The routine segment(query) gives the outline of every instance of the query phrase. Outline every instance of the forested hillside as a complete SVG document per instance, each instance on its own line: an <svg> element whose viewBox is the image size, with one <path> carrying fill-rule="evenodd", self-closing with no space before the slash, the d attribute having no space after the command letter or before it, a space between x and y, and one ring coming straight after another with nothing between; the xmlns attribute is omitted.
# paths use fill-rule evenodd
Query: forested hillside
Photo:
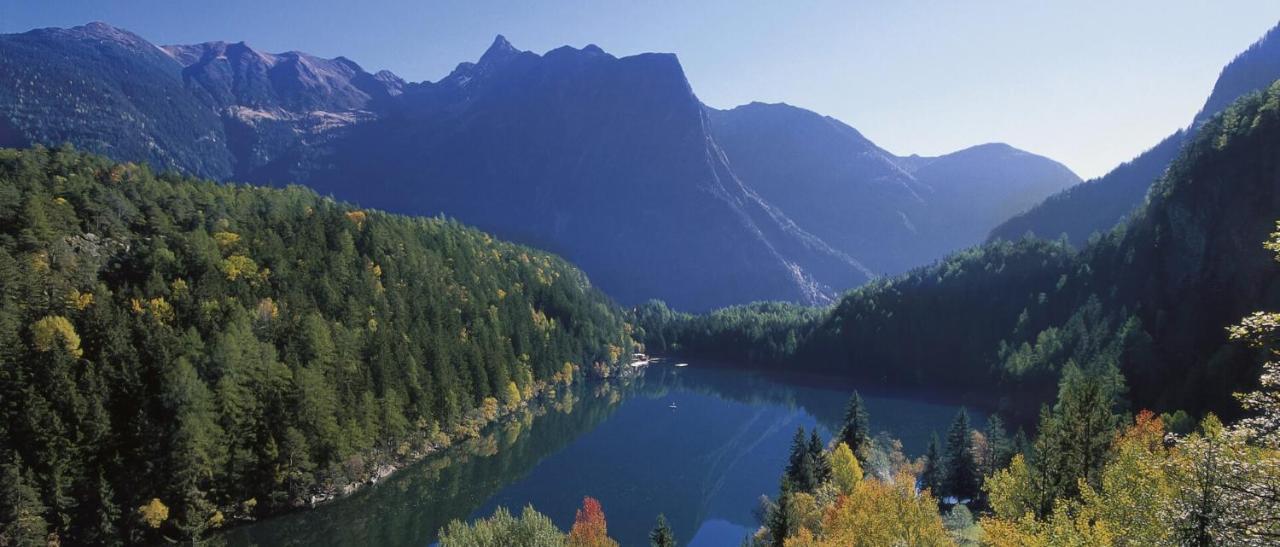
<svg viewBox="0 0 1280 547"><path fill-rule="evenodd" d="M993 229L987 240L1016 240L1030 234L1038 237L1056 239L1064 235L1069 243L1078 248L1083 247L1094 233L1105 232L1120 222L1142 202L1152 183L1160 177L1188 139L1186 131L1177 131L1135 158L1118 166L1104 176L1084 182L1053 195L1031 208L1012 216Z"/></svg>
<svg viewBox="0 0 1280 547"><path fill-rule="evenodd" d="M0 479L0 534L10 539L48 536L67 544L102 544L185 536L327 494L473 432L493 418L593 371L604 373L633 348L624 315L578 271L554 256L506 243L448 220L404 217L354 208L301 188L265 189L154 174L147 169L70 150L0 151Z"/></svg>
<svg viewBox="0 0 1280 547"><path fill-rule="evenodd" d="M99 22L80 27L39 29L27 33L0 36L0 148L39 144L56 145L66 142L119 159L143 161L160 169L177 169L218 179L232 175L234 160L226 145L227 136L217 112L209 106L209 96L201 90L190 90L183 84L180 66L163 51L135 35Z"/></svg>
<svg viewBox="0 0 1280 547"><path fill-rule="evenodd" d="M1141 206L1151 186L1158 181L1174 159L1205 122L1245 95L1265 89L1280 76L1280 26L1277 26L1230 62L1221 72L1209 97L1188 128L1175 132L1148 150L1104 175L1055 194L1036 206L1011 218L991 231L989 239L1018 239L1029 233L1044 238L1056 239L1065 233L1069 242L1078 248L1083 247L1094 233L1106 233Z"/></svg>
<svg viewBox="0 0 1280 547"><path fill-rule="evenodd" d="M1280 207L1280 86L1277 82L1265 92L1249 95L1206 123L1151 192L1147 206L1126 223L1078 253L1065 243L1030 239L990 244L953 255L937 264L852 291L814 322L811 311L797 307L736 308L703 316L678 315L654 303L640 308L637 316L650 343L694 354L751 360L757 363L837 373L894 385L936 387L967 393L987 405L999 399L1001 408L1027 422L1056 391L1059 372L1069 361L1087 370L1115 364L1128 381L1127 399L1135 406L1160 410L1217 411L1232 416L1238 411L1230 393L1257 380L1256 352L1227 339L1225 328L1253 309L1280 307L1280 273L1260 243L1268 238Z"/></svg>

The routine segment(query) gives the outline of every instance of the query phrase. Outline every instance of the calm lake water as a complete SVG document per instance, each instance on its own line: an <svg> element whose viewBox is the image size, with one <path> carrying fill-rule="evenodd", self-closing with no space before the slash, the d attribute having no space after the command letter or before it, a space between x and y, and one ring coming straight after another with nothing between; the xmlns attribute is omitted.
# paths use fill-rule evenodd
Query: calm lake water
<svg viewBox="0 0 1280 547"><path fill-rule="evenodd" d="M561 401L492 428L485 436L460 444L401 471L384 482L336 502L235 528L214 539L227 545L337 545L426 546L437 540L437 531L451 520L486 516L502 505L516 512L529 503L567 530L584 495L601 500L610 534L625 546L645 545L657 514L664 512L681 543L696 546L735 546L758 526L754 515L761 495L775 496L796 427L817 427L826 440L839 425L845 403L854 386L811 378L786 378L722 368L699 367L696 362L682 369L659 363L624 387L606 385L588 386ZM912 458L923 453L933 431L942 436L959 407L905 396L879 396L862 389L874 431L885 431L902 441L905 452ZM971 420L981 428L984 416L971 410Z"/></svg>

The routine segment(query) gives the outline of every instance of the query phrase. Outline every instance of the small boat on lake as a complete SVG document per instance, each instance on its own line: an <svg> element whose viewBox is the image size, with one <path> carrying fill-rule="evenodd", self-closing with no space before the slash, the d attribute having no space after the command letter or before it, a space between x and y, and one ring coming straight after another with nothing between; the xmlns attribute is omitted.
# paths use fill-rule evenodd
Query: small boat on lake
<svg viewBox="0 0 1280 547"><path fill-rule="evenodd" d="M688 365L688 363L678 363L673 366L680 368L678 367L687 367Z"/></svg>
<svg viewBox="0 0 1280 547"><path fill-rule="evenodd" d="M669 408L674 409L672 410L677 409L677 406L675 402L671 402L669 405Z"/></svg>

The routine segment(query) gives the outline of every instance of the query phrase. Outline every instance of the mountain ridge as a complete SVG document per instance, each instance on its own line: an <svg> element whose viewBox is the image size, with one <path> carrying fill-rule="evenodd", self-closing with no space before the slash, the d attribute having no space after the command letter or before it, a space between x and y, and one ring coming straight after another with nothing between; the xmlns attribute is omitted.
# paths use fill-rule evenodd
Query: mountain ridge
<svg viewBox="0 0 1280 547"><path fill-rule="evenodd" d="M1183 146L1193 140L1201 125L1239 98L1251 93L1263 91L1280 75L1280 25L1277 25L1243 52L1239 54L1222 69L1208 98L1187 127L1176 131L1134 158L1116 167L1106 174L1051 196L1043 202L995 227L987 237L988 241L999 239L1014 240L1027 234L1047 238L1057 238L1064 233L1071 244L1080 247L1094 234L1109 231L1141 205L1153 183L1158 180Z"/></svg>
<svg viewBox="0 0 1280 547"><path fill-rule="evenodd" d="M897 156L880 147L856 129L834 118L784 103L769 104L756 102L725 110L707 107L717 139L726 150L738 176L806 228L839 250L857 257L876 273L892 274L925 264L952 251L981 243L987 232L1004 219L1056 191L1079 182L1079 178L1061 163L999 143L986 143L936 157Z"/></svg>
<svg viewBox="0 0 1280 547"><path fill-rule="evenodd" d="M750 169L749 159L727 144L714 112L699 101L675 54L651 52L617 58L594 45L555 48L542 54L520 50L500 34L475 62L461 62L440 81L407 82L388 71L370 73L346 57L326 59L300 52L266 53L240 41L158 47L127 31L99 22L88 26L0 36L0 51L14 77L0 81L0 145L73 143L89 151L217 179L279 185L299 182L346 200L401 213L445 214L501 236L558 252L582 265L599 284L622 302L637 303L655 297L692 310L756 300L787 300L820 305L882 273L898 271L939 257L939 245L915 230L930 213L917 203L932 192L903 167L908 161L887 153L847 124L811 112L821 123L869 152L868 158L840 157L838 148L808 168L812 174L849 162L868 161L879 174L864 182L855 168L850 174L873 193L844 190L798 208ZM74 71L76 80L120 90L107 96L88 95L75 85L50 94L30 83L40 70ZM132 56L146 61L131 71L102 71ZM873 248L886 240L906 251L884 259ZM863 215L867 221L851 226L821 219ZM72 114L86 103L96 112L86 120ZM151 116L154 121L134 126L119 122ZM942 245L972 245L961 237ZM923 160L910 164L912 170L925 169Z"/></svg>

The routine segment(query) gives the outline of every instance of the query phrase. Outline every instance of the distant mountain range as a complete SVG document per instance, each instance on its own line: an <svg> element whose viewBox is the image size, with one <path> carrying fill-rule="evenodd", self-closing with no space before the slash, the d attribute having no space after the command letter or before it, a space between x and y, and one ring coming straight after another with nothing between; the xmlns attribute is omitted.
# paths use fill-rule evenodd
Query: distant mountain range
<svg viewBox="0 0 1280 547"><path fill-rule="evenodd" d="M753 104L721 112L699 102L674 54L645 54L617 59L595 46L558 48L542 55L516 49L500 35L476 63L463 63L439 82L408 83L388 72L369 73L348 58L323 59L297 52L268 54L238 42L158 47L131 33L100 22L69 29L42 29L0 37L0 147L67 143L108 156L217 179L276 184L299 183L365 206L412 214L444 214L502 236L558 252L581 266L601 288L625 304L660 297L678 308L697 310L755 300L774 299L819 304L878 275L899 272L979 241L1001 220L1080 180L1057 162L1003 145L984 145L934 158L894 156L838 120L790 106Z"/></svg>
<svg viewBox="0 0 1280 547"><path fill-rule="evenodd" d="M805 228L840 250L857 257L880 274L901 272L981 241L991 227L1056 192L1081 181L1071 170L1052 160L1000 144L985 144L938 157L897 157L838 120L784 104L773 105L754 103L724 111L710 110L714 136L726 152L734 171L741 179Z"/></svg>
<svg viewBox="0 0 1280 547"><path fill-rule="evenodd" d="M1109 231L1142 204L1152 184L1162 176L1179 151L1190 141L1205 121L1244 95L1264 90L1280 76L1280 26L1276 26L1225 67L1216 82L1211 94L1188 128L1176 132L1137 157L1104 175L1054 195L1035 207L1006 221L992 231L988 239L1014 240L1030 233L1039 237L1055 239L1065 234L1071 243L1078 247L1084 244L1093 233Z"/></svg>

